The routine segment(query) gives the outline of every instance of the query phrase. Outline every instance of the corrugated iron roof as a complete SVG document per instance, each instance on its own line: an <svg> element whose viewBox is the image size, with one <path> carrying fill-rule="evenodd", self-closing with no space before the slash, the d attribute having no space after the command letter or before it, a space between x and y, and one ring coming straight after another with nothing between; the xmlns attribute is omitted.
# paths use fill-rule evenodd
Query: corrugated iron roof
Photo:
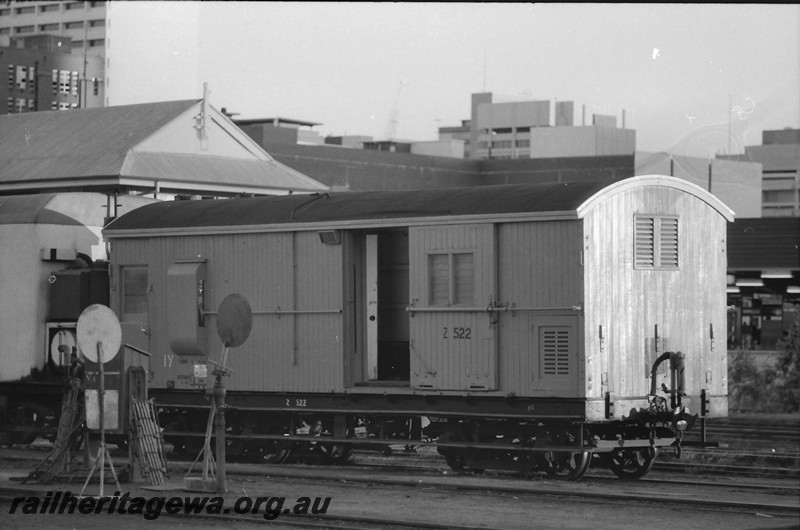
<svg viewBox="0 0 800 530"><path fill-rule="evenodd" d="M196 106L199 110L201 100L176 101L64 111L37 112L0 116L0 189L36 189L68 186L70 181L81 181L80 188L92 189L91 179L106 179L103 185L115 184L118 179L127 179L127 186L147 187L163 180L180 184L179 189L193 189L200 193L210 185L222 186L230 192L242 191L251 192L274 190L314 191L328 189L324 185L274 160L246 135L210 106L205 107L213 119L207 121L214 127L225 129L223 134L234 135L241 132L242 158L232 156L230 151L215 153L213 148L201 155L188 155L177 152L145 152L135 149L145 140L166 127Z"/></svg>
<svg viewBox="0 0 800 530"><path fill-rule="evenodd" d="M322 123L279 117L275 117L273 118L240 119L232 120L238 125L250 125L259 124L279 126L283 124L314 127L312 126L322 125Z"/></svg>
<svg viewBox="0 0 800 530"><path fill-rule="evenodd" d="M307 191L328 189L324 185L297 171L274 160L252 160L167 153L147 153L133 152L127 158L125 166L125 174L138 175L147 175L155 180L186 181L187 177L179 178L175 175L191 175L191 180L199 189L203 185L215 186L239 187L243 189L252 189L268 187L272 189Z"/></svg>
<svg viewBox="0 0 800 530"><path fill-rule="evenodd" d="M50 180L62 178L88 178L100 176L119 176L128 151L156 131L196 104L196 100L177 101L64 111L46 111L0 116L0 182Z"/></svg>
<svg viewBox="0 0 800 530"><path fill-rule="evenodd" d="M734 223L728 224L727 236L728 258L728 270L754 270L781 269L800 270L800 218L794 217L781 218L776 216L765 218L747 218L737 219Z"/></svg>
<svg viewBox="0 0 800 530"><path fill-rule="evenodd" d="M403 191L350 192L317 193L308 195L196 201L173 201L145 206L114 221L107 230L112 233L116 230L143 230L169 228L251 226L282 224L391 219L469 215L524 213L573 212L587 199L604 187L609 182L578 182L580 183L531 184Z"/></svg>

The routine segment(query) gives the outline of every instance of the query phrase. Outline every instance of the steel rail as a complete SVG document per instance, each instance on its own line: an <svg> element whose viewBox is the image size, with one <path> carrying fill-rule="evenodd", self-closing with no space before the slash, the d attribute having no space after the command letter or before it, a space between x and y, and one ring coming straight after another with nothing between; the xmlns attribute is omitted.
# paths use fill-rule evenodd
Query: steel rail
<svg viewBox="0 0 800 530"><path fill-rule="evenodd" d="M772 468L718 464L711 464L686 461L688 462L655 462L654 469L665 471L681 471L685 470L700 471L716 474L721 474L747 476L793 477L791 476L800 477L800 471L796 468Z"/></svg>
<svg viewBox="0 0 800 530"><path fill-rule="evenodd" d="M344 480L366 484L391 485L415 487L430 486L457 491L476 491L536 495L548 495L581 498L639 502L648 502L664 504L677 504L715 508L757 510L762 513L771 510L777 513L800 515L800 506L787 504L756 502L743 502L718 499L701 499L691 495L683 498L672 495L666 498L623 492L571 490L561 488L549 487L542 488L540 483L526 487L517 486L499 482L495 484L483 484L447 483L430 477L428 481L411 478L360 477L352 475L343 476L341 467L319 466L313 468L314 476L304 477L310 480L325 480L325 470L331 471L329 479L335 481ZM279 476L298 479L297 474L282 473L271 465L270 476ZM239 470L231 474L244 476L253 475L260 476L263 472L254 471L250 472ZM311 466L305 465L304 469L310 470ZM566 484L571 482L560 481Z"/></svg>
<svg viewBox="0 0 800 530"><path fill-rule="evenodd" d="M416 477L400 477L394 478L367 476L349 473L345 474L342 466L311 466L306 464L299 468L292 469L285 466L268 466L270 476L318 481L328 479L336 482L343 480L365 484L391 485L415 487L426 486L458 491L475 491L519 494L564 496L577 498L598 499L638 502L651 502L665 504L681 504L694 506L742 509L747 510L756 509L761 512L772 510L776 512L800 515L800 505L774 503L729 501L724 499L702 499L690 494L683 498L672 495L668 497L654 497L650 494L645 495L627 492L599 491L589 491L582 489L572 490L556 487L542 487L541 481L524 486L509 484L500 480L489 484L470 484L448 480L442 480L439 475L422 478ZM232 470L233 475L248 476L262 476L264 471ZM575 484L576 482L555 479L552 483ZM635 484L636 481L626 482L616 479L619 484ZM307 470L311 474L302 476Z"/></svg>
<svg viewBox="0 0 800 530"><path fill-rule="evenodd" d="M713 482L697 480L654 478L649 475L644 478L637 479L634 483L673 484L678 485L699 486L719 488L742 489L748 489L764 491L777 491L800 494L800 486L794 486L721 482ZM415 465L406 463L398 464L384 464L377 462L373 463L357 462L357 469L370 468L406 472L432 472L439 473L444 470L451 470L447 465L436 465L442 463L437 459L429 465L424 465L420 462ZM620 479L616 476L596 474L599 469L605 468L590 467L586 475L581 478L582 482L591 481L620 483ZM519 473L514 471L502 470L491 470L498 475L498 480L505 480L505 473Z"/></svg>
<svg viewBox="0 0 800 530"><path fill-rule="evenodd" d="M651 491L640 493L626 491L620 492L582 488L571 490L567 487L549 486L545 483L539 482L522 485L505 483L500 480L471 483L441 477L437 474L432 476L376 477L345 470L341 466L305 466L293 468L285 466L256 466L260 469L230 469L229 476L265 476L289 478L301 481L330 481L405 487L434 487L450 491L473 491L535 496L550 495L560 498L587 499L593 501L601 500L626 503L649 503L698 507L708 509L733 510L745 512L756 511L760 513L795 516L800 515L800 505L775 502L747 502L723 499L704 499L691 492L682 497L674 495L654 496ZM363 524L375 524L378 520L371 518L325 516L313 521L311 515L297 516L298 525L329 524L338 520ZM0 488L0 497L15 492L15 496L30 495L32 489ZM421 525L415 522L399 521L399 526L439 529L444 527L438 524ZM382 518L379 523L383 526L396 523ZM282 524L296 521L287 517L279 519ZM185 470L186 466L173 463L170 467ZM244 518L231 520L246 522ZM561 484L567 485L572 483L562 481ZM263 519L256 519L262 525ZM470 528L456 526L450 528ZM748 485L738 484L740 488ZM628 487L636 482L629 482Z"/></svg>

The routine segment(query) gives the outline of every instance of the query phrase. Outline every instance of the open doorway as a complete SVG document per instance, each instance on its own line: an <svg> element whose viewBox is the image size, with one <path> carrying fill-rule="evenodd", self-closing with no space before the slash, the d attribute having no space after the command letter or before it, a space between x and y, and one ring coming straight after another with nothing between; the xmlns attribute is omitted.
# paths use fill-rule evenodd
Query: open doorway
<svg viewBox="0 0 800 530"><path fill-rule="evenodd" d="M353 243L356 256L354 296L356 309L354 314L357 348L362 353L361 374L355 377L357 384L408 384L410 371L409 351L409 315L406 309L409 302L409 253L407 229L388 229L355 235Z"/></svg>

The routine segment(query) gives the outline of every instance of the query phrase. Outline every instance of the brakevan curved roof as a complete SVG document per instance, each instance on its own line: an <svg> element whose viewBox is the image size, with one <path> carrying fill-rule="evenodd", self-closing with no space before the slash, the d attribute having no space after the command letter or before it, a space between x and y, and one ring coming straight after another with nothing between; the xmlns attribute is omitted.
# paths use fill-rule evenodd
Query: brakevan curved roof
<svg viewBox="0 0 800 530"><path fill-rule="evenodd" d="M672 177L635 177L609 185L608 181L547 184L526 184L402 191L339 192L233 199L164 202L143 207L114 221L103 233L109 237L134 237L154 229L164 234L207 229L254 228L278 225L288 230L290 225L302 225L346 223L350 226L381 224L403 224L413 220L433 219L446 216L467 220L484 216L499 216L519 214L540 218L579 218L584 210L591 207L594 200L610 193L652 184L675 187L698 196L728 218L733 213L714 197L691 183Z"/></svg>
<svg viewBox="0 0 800 530"><path fill-rule="evenodd" d="M659 186L677 189L693 195L709 205L730 222L734 221L734 212L715 196L695 184L680 178L658 175L643 175L615 182L593 196L577 208L578 214L582 218L588 210L612 196L638 187L651 186Z"/></svg>

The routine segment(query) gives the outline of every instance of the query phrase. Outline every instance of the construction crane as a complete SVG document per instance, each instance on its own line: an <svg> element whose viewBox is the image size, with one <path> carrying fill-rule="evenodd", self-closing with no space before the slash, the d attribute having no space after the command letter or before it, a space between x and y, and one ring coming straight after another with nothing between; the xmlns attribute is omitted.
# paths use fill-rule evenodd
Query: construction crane
<svg viewBox="0 0 800 530"><path fill-rule="evenodd" d="M397 90L386 133L386 139L389 140L393 139L397 129L400 98L401 93L403 88L409 84L409 82L405 80L400 80Z"/></svg>

